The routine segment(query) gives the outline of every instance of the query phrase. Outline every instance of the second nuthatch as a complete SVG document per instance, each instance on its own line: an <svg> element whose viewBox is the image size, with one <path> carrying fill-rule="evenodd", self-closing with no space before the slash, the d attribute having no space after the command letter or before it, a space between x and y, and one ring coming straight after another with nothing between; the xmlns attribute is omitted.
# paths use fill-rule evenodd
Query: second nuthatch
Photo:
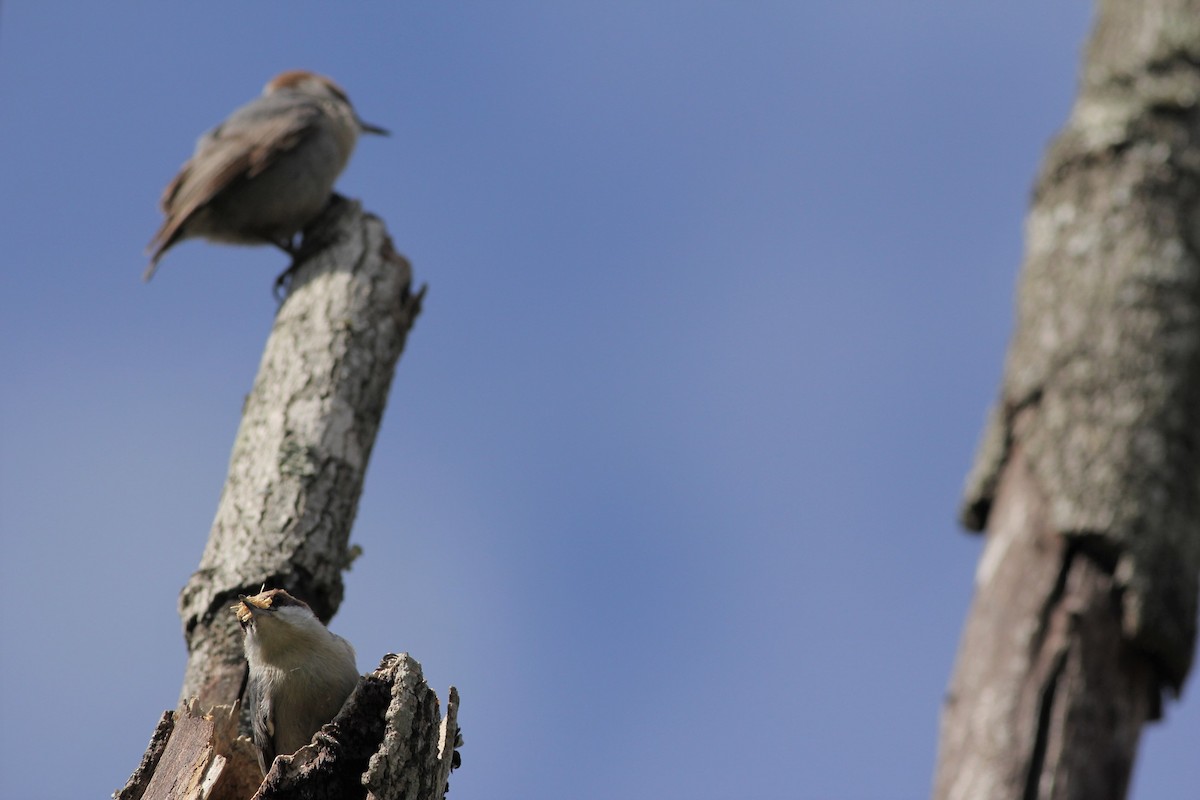
<svg viewBox="0 0 1200 800"><path fill-rule="evenodd" d="M307 605L280 588L251 596L240 596L238 604L232 607L244 631L244 647L249 669L245 700L251 722L252 736L265 775L277 755L291 754L311 741L316 732L335 717L359 680L353 647L326 628Z"/></svg>
<svg viewBox="0 0 1200 800"><path fill-rule="evenodd" d="M160 203L166 218L150 243L153 256L142 278L149 280L166 251L184 239L197 238L232 244L274 244L294 255L293 238L320 214L332 196L334 182L348 162L360 133L387 135L387 130L361 121L343 90L329 78L299 69L280 74L266 84L262 96L235 111L228 119L199 138L193 155L166 188Z"/></svg>

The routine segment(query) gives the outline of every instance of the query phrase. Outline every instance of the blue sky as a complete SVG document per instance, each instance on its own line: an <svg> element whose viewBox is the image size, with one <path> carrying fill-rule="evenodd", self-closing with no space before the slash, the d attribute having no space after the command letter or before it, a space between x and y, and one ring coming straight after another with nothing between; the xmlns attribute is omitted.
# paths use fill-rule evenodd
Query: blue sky
<svg viewBox="0 0 1200 800"><path fill-rule="evenodd" d="M392 128L391 139L364 139L338 187L380 216L430 292L395 379L352 539L364 549L332 627L355 643L364 672L389 650L411 651L437 690L459 686L466 743L451 798L921 798L930 789L939 705L952 665L981 543L954 526L959 491L1001 372L1029 189L1046 143L1068 114L1091 7L1082 1L916 2L764 2L316 4L6 3L0 21L0 209L7 266L0 275L0 360L7 380L0 396L0 636L0 797L100 797L124 783L162 710L174 706L185 660L175 597L198 562L216 506L241 408L275 311L270 282L287 263L280 252L186 243L169 254L152 284L142 285L143 248L159 223L156 198L201 134L283 69L312 68L341 82L366 120ZM1144 736L1134 798L1180 797L1200 783L1200 710L1190 693Z"/></svg>

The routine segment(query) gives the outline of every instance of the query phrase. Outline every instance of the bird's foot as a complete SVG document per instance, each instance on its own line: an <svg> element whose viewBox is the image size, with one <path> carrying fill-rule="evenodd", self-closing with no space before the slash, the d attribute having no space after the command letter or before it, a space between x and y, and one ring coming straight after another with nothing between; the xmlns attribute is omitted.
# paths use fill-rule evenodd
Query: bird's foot
<svg viewBox="0 0 1200 800"><path fill-rule="evenodd" d="M290 290L292 277L297 269L300 265L300 260L294 258L290 265L282 272L277 276L273 284L273 295L277 302L282 302Z"/></svg>

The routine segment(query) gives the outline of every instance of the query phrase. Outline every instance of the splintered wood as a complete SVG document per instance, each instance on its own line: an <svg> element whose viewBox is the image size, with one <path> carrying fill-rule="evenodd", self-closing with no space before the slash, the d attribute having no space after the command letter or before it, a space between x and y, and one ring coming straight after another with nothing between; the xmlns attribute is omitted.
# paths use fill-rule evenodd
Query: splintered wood
<svg viewBox="0 0 1200 800"><path fill-rule="evenodd" d="M450 771L458 765L462 737L457 724L458 692L451 686L444 717L437 696L426 683L419 663L406 654L387 654L375 671L363 677L337 717L314 736L313 742L291 755L277 757L264 778L258 768L255 750L247 737L237 737L238 707L219 706L203 714L193 700L177 711L165 713L139 766L125 787L114 795L115 800L291 800L319 798L364 798L368 800L440 800L446 796Z"/></svg>

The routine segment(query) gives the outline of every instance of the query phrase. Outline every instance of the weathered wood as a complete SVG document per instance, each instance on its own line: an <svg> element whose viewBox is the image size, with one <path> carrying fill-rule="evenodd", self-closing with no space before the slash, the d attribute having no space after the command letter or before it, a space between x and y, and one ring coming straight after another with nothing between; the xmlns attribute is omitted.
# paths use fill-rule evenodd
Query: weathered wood
<svg viewBox="0 0 1200 800"><path fill-rule="evenodd" d="M174 727L174 712L165 711L151 736L150 741L139 765L134 771L124 787L113 794L113 800L142 800L151 779L163 754Z"/></svg>
<svg viewBox="0 0 1200 800"><path fill-rule="evenodd" d="M220 706L204 713L194 701L183 705L176 712L166 712L139 767L122 790L114 794L115 800L244 800L254 792L261 776L253 748L248 739L238 737L238 706Z"/></svg>
<svg viewBox="0 0 1200 800"><path fill-rule="evenodd" d="M463 744L457 724L458 691L451 686L446 716L440 715L438 699L423 678L420 664L406 654L387 654L375 671L364 676L335 719L318 731L311 743L291 755L277 756L264 778L250 739L237 736L237 707L221 706L203 714L194 700L174 712L166 712L141 764L124 788L114 795L115 800L245 800L253 795L253 800L441 800L447 792L449 773L459 760L455 749Z"/></svg>
<svg viewBox="0 0 1200 800"><path fill-rule="evenodd" d="M388 654L373 673L365 676L333 722L323 727L311 743L291 756L277 757L253 800L352 800L357 797L372 800L440 800L447 793L449 772L456 759L455 746L462 745L457 726L457 690L451 686L447 714L442 718L437 697L424 680L419 663L406 654Z"/></svg>

